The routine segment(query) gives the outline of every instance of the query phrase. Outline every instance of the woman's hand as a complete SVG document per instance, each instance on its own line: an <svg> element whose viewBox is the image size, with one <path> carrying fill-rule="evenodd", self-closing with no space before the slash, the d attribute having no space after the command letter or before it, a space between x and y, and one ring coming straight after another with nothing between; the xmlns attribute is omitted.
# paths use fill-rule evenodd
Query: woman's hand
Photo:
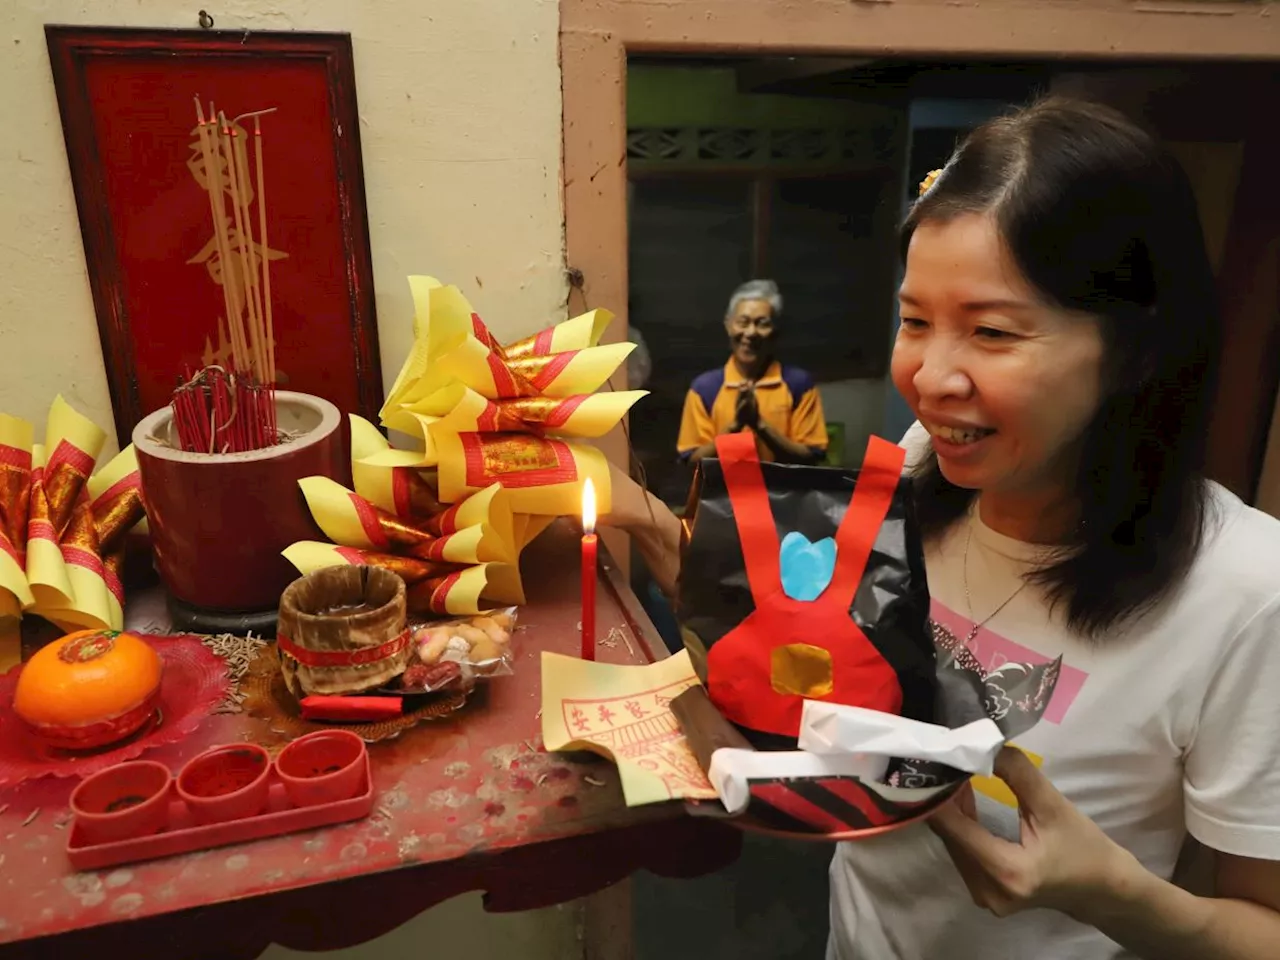
<svg viewBox="0 0 1280 960"><path fill-rule="evenodd" d="M977 821L973 789L967 783L955 801L946 805L928 821L945 844L975 903L1001 917L1029 908L1046 907L1077 916L1100 898L1113 897L1112 878L1127 876L1132 857L1065 798L1022 752L1006 746L996 760L995 774L1008 785L1018 800L1021 838L1018 844L996 837Z"/></svg>
<svg viewBox="0 0 1280 960"><path fill-rule="evenodd" d="M745 428L758 429L760 422L758 407L753 385L747 384L740 387L740 391L735 407L735 420L730 432L736 433Z"/></svg>
<svg viewBox="0 0 1280 960"><path fill-rule="evenodd" d="M1273 960L1280 937L1280 863L1220 855L1218 896L1201 898L1147 871L1135 857L1109 839L1099 827L1078 811L1020 751L1005 747L996 761L995 772L1011 789L1019 801L1021 840L1017 844L995 837L977 822L972 788L967 784L955 801L946 805L928 821L943 841L976 903L1001 917L1033 906L1057 909L1096 929L1145 960Z"/></svg>

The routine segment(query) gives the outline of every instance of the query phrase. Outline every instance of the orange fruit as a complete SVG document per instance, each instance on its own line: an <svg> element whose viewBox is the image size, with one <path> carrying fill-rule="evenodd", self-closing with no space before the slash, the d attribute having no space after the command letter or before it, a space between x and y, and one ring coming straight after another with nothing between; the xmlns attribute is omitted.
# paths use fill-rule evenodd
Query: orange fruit
<svg viewBox="0 0 1280 960"><path fill-rule="evenodd" d="M154 714L158 700L163 665L159 655L143 640L131 634L105 630L84 630L66 636L42 648L23 666L14 694L14 711L33 734L52 746L68 749L91 749L121 740L140 729Z"/></svg>

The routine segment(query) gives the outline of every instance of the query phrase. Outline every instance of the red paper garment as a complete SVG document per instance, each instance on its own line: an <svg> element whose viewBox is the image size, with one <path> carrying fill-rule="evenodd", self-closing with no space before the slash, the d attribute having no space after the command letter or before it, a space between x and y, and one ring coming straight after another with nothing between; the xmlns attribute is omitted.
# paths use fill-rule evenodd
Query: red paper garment
<svg viewBox="0 0 1280 960"><path fill-rule="evenodd" d="M905 454L900 447L873 437L848 508L836 534L837 554L834 575L826 590L813 602L793 601L781 588L780 543L753 438L744 433L717 437L717 452L731 501L755 610L707 650L707 685L709 696L727 719L749 729L791 737L798 736L804 699L818 699L899 714L904 695L895 671L852 619L849 611L874 543L897 487ZM824 651L830 666L829 691L823 694L793 692L778 688L775 652L799 645Z"/></svg>

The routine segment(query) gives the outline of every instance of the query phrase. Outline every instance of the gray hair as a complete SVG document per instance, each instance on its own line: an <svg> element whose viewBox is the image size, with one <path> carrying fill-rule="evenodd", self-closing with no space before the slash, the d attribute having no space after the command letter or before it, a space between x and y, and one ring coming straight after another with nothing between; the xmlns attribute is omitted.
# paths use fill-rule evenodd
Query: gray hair
<svg viewBox="0 0 1280 960"><path fill-rule="evenodd" d="M777 283L771 280L756 279L747 282L738 287L730 297L726 317L733 317L740 302L747 300L763 300L770 305L772 319L776 321L780 319L783 308L783 301Z"/></svg>

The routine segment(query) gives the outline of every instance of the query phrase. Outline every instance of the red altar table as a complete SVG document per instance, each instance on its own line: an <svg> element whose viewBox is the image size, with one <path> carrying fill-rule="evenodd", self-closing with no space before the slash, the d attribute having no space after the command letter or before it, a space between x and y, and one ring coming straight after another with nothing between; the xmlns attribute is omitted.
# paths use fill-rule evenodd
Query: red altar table
<svg viewBox="0 0 1280 960"><path fill-rule="evenodd" d="M0 959L105 955L131 958L251 960L273 942L296 949L329 950L358 944L390 931L436 903L471 890L483 890L490 911L517 911L563 903L604 889L642 868L667 877L690 877L717 870L737 858L741 834L721 824L689 818L678 803L626 809L613 765L593 756L547 754L540 740L540 652L577 653L579 612L577 534L561 521L527 550L523 562L529 602L521 611L515 673L480 688L463 709L446 719L429 721L370 749L377 799L372 817L355 823L96 872L76 873L65 855L72 779L45 779L0 790ZM615 644L598 646L601 661L644 664L667 652L613 563L603 556L597 625L600 638L617 626ZM265 737L265 722L239 714L213 716L187 741L145 754L175 769L212 744Z"/></svg>

